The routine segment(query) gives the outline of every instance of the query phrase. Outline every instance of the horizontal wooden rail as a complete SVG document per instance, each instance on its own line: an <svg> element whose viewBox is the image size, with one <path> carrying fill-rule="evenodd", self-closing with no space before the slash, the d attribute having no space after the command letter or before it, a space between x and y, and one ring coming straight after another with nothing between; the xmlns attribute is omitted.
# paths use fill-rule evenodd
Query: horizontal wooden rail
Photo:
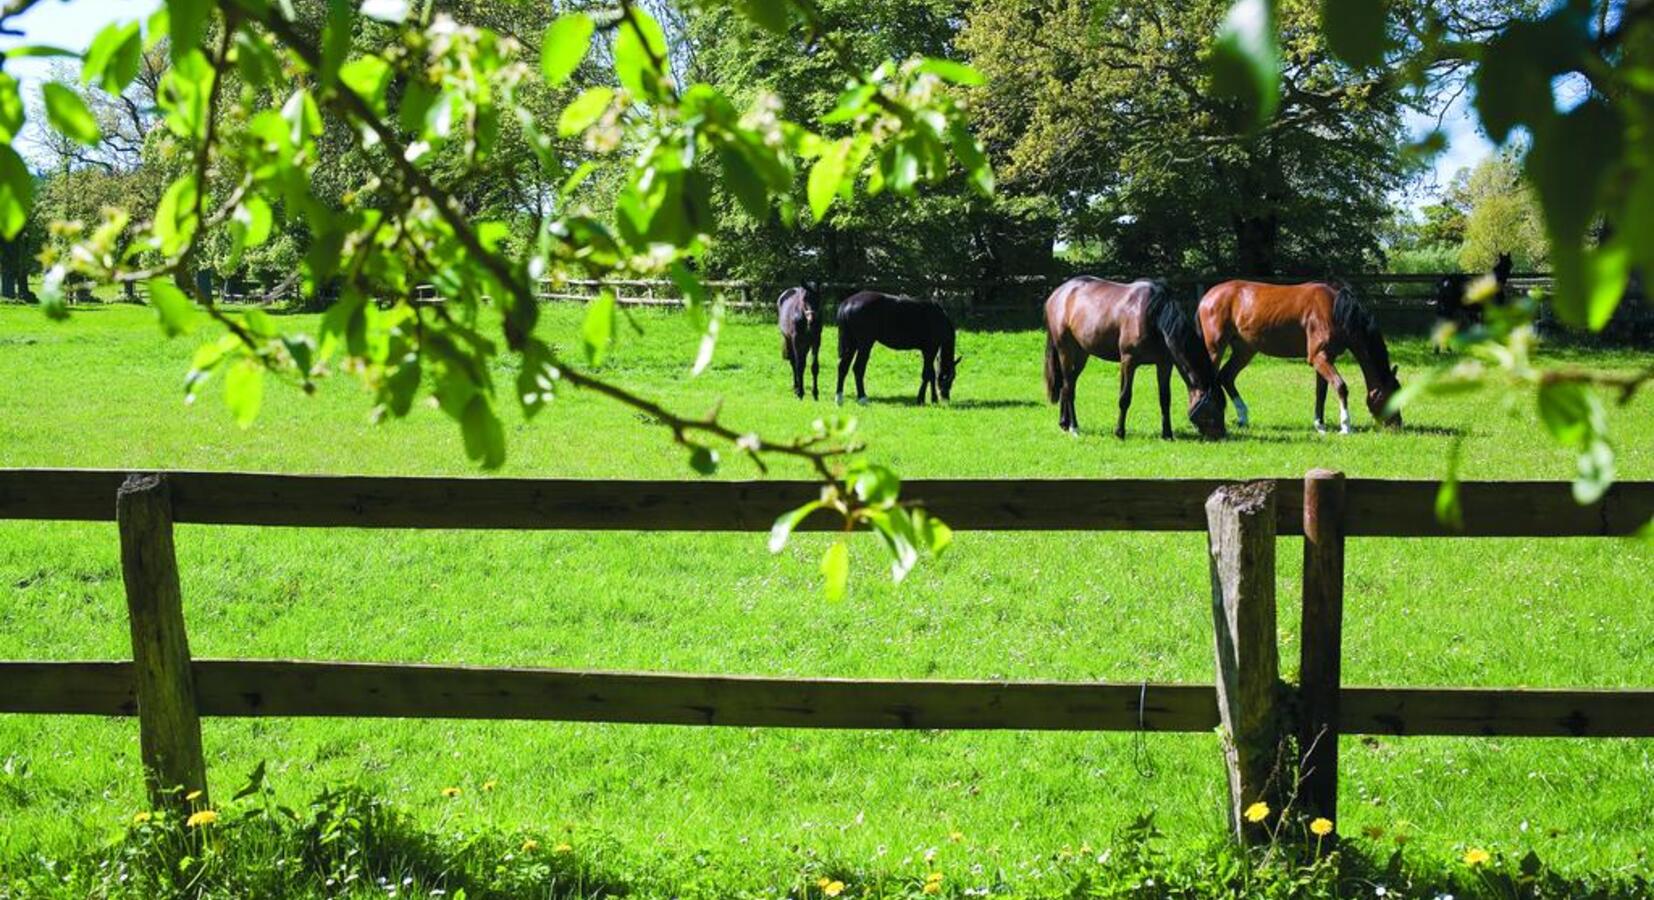
<svg viewBox="0 0 1654 900"><path fill-rule="evenodd" d="M331 527L670 531L768 531L778 514L818 496L819 484L806 481L669 481L322 476L212 472L168 472L175 518L178 523ZM1438 524L1434 512L1436 481L1350 479L1348 483L1347 534L1357 536L1430 537L1542 537L1630 535L1654 516L1654 482L1620 482L1598 503L1579 507L1563 482L1465 482L1460 486L1465 530L1451 531ZM1204 500L1225 481L1212 479L1023 480L913 480L904 483L903 496L922 503L958 530L1053 531L1204 531ZM113 521L115 492L128 473L114 470L0 469L0 519ZM1277 479L1278 534L1302 534L1302 480ZM839 528L829 513L818 513L803 524L804 531Z"/></svg>
<svg viewBox="0 0 1654 900"><path fill-rule="evenodd" d="M994 729L1204 732L1218 724L1212 686L1037 682L804 679L360 663L196 659L193 664L199 710L205 716L323 716L546 720L698 725L897 729ZM133 715L137 711L130 662L0 662L0 712L114 715Z"/></svg>
<svg viewBox="0 0 1654 900"><path fill-rule="evenodd" d="M894 729L992 729L1104 731L1206 732L1219 723L1212 685L1056 682L922 681L776 678L400 664L197 659L193 663L200 715L218 717L358 717L581 721L648 724ZM1343 687L1340 693L1340 733L1422 736L1654 737L1654 690L1596 690ZM130 662L0 662L0 713L134 715L137 709Z"/></svg>

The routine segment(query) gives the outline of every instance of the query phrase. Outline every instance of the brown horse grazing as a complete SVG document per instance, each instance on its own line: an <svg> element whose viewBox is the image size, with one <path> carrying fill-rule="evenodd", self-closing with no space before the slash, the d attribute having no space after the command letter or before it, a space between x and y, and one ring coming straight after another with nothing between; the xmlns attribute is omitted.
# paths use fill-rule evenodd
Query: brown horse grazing
<svg viewBox="0 0 1654 900"><path fill-rule="evenodd" d="M1362 369L1367 387L1366 402L1373 417L1386 425L1401 426L1401 417L1386 410L1390 397L1398 391L1397 368L1390 363L1386 344L1371 313L1360 304L1348 287L1316 282L1292 285L1280 285L1243 281L1227 281L1210 288L1199 303L1198 317L1210 359L1216 366L1227 348L1232 352L1219 371L1221 383L1236 406L1239 427L1248 425L1248 411L1237 390L1235 378L1257 353L1283 358L1307 359L1317 374L1314 427L1324 433L1324 408L1329 382L1337 392L1341 408L1340 432L1351 432L1347 385L1332 363L1347 348Z"/></svg>
<svg viewBox="0 0 1654 900"><path fill-rule="evenodd" d="M791 364L795 397L803 398L803 375L807 357L811 363L812 399L819 399L819 353L822 329L819 294L808 285L788 289L778 298L778 319L782 342L782 357Z"/></svg>
<svg viewBox="0 0 1654 900"><path fill-rule="evenodd" d="M1126 285L1081 275L1060 285L1046 301L1047 345L1045 375L1049 401L1060 404L1059 426L1078 434L1074 388L1089 355L1121 362L1119 414L1115 435L1123 439L1136 366L1149 362L1156 366L1161 412L1161 437L1171 439L1170 404L1170 374L1174 365L1189 391L1188 416L1204 438L1224 437L1224 398L1215 369L1190 318L1167 294L1163 283L1141 280Z"/></svg>

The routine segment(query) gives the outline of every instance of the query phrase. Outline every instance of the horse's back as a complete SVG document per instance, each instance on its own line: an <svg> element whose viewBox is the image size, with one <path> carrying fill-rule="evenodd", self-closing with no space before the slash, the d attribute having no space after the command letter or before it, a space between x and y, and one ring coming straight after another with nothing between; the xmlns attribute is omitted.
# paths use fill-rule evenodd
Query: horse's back
<svg viewBox="0 0 1654 900"><path fill-rule="evenodd" d="M1224 339L1239 339L1265 355L1292 358L1302 357L1306 353L1311 336L1330 334L1337 288L1324 282L1285 284L1235 280L1217 284L1202 297L1198 312L1199 322L1209 342Z"/></svg>
<svg viewBox="0 0 1654 900"><path fill-rule="evenodd" d="M1054 340L1070 339L1089 354L1110 360L1118 360L1123 352L1140 347L1148 350L1153 343L1147 320L1147 309L1154 292L1154 283L1146 281L1122 283L1089 276L1078 276L1064 282L1048 298L1045 311L1048 333Z"/></svg>

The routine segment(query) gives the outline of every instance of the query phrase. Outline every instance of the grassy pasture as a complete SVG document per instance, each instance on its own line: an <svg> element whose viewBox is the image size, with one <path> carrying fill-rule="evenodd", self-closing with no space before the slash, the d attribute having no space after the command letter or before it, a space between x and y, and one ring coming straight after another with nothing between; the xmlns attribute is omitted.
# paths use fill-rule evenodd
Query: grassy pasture
<svg viewBox="0 0 1654 900"><path fill-rule="evenodd" d="M871 677L1211 680L1209 598L1201 535L961 534L949 557L892 587L871 539L857 542L850 600L831 606L820 600L814 565L826 538L808 534L773 558L758 535L404 533L183 526L178 535L186 609L196 655L417 661ZM1221 832L1223 779L1215 736L858 732L348 720L207 721L204 735L216 789L225 794L261 759L281 793L297 803L328 783L357 782L437 823L485 822L565 833L575 847L613 854L636 869L701 867L760 882L818 856L880 869L921 871L927 847L950 872L977 865L1038 879L1059 847L1096 844L1148 809L1176 841L1206 841ZM1377 432L1357 401L1357 434L1317 436L1309 429L1314 377L1307 366L1260 359L1242 378L1255 426L1222 445L1202 444L1176 411L1177 441L1160 442L1152 377L1140 379L1125 442L1111 437L1117 369L1094 362L1080 382L1081 438L1060 434L1040 381L1043 336L1031 330L966 331L952 406L913 408L918 359L876 350L867 379L876 404L855 410L876 456L907 476L1297 476L1318 465L1365 477L1437 477L1461 435L1465 478L1570 478L1573 463L1533 426L1533 415L1473 395L1429 402L1400 434ZM193 342L162 339L146 309L113 306L80 312L65 326L22 308L0 308L0 465L193 468L372 474L470 474L455 426L432 409L376 427L364 391L341 379L312 398L272 385L256 427L236 430L211 389L194 408L178 402ZM1352 540L1348 563L1345 677L1350 683L1616 687L1654 683L1653 546L1625 541L1417 541ZM1348 739L1343 748L1343 833L1374 827L1445 855L1473 844L1596 870L1643 869L1654 826L1654 746L1645 741ZM0 715L0 865L77 850L115 834L140 805L135 722ZM113 525L0 523L0 658L120 658L129 652ZM831 410L833 333L825 338L822 402L793 400L772 322L732 319L709 372L685 378L697 337L674 315L641 311L607 368L679 410L706 410L721 398L726 421L785 436ZM598 398L569 393L531 424L512 419L507 475L689 478L685 454L645 421ZM1654 400L1614 411L1621 477L1654 478ZM1281 542L1282 654L1294 661L1299 547ZM576 343L579 309L553 307L541 327L566 347ZM1393 347L1404 378L1433 362L1422 342ZM1646 356L1596 352L1593 364L1646 365ZM735 459L720 475L751 478L751 466Z"/></svg>

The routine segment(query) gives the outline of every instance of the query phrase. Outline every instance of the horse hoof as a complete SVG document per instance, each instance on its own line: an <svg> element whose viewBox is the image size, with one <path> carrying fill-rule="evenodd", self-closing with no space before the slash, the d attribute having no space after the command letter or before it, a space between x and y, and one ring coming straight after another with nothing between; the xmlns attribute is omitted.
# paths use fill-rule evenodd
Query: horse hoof
<svg viewBox="0 0 1654 900"><path fill-rule="evenodd" d="M1313 426L1315 430L1318 434L1325 435L1327 432L1327 428L1322 424L1318 423Z"/></svg>
<svg viewBox="0 0 1654 900"><path fill-rule="evenodd" d="M1339 432L1342 435L1348 435L1352 434L1352 428L1347 425L1340 427Z"/></svg>
<svg viewBox="0 0 1654 900"><path fill-rule="evenodd" d="M835 402L838 405L842 406L844 402L844 395L840 393L836 395Z"/></svg>
<svg viewBox="0 0 1654 900"><path fill-rule="evenodd" d="M866 406L870 403L870 399L865 396L859 396L856 401L858 405Z"/></svg>

